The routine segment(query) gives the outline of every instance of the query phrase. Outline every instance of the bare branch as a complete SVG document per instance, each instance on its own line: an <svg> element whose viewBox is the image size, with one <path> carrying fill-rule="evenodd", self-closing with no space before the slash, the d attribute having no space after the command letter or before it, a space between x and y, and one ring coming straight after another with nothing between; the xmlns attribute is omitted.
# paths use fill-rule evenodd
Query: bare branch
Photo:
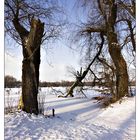
<svg viewBox="0 0 140 140"><path fill-rule="evenodd" d="M91 26L87 27L81 31L81 34L86 33L96 33L94 32L103 33L101 34L106 35L106 28L104 27L97 28L93 27L89 27Z"/></svg>

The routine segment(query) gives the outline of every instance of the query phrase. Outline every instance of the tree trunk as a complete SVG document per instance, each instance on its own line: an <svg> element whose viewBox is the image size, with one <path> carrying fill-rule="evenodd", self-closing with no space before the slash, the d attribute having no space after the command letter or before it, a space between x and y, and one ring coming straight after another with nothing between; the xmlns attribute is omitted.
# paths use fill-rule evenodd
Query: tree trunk
<svg viewBox="0 0 140 140"><path fill-rule="evenodd" d="M22 109L28 113L33 113L38 114L38 107L37 96L38 90L36 78L35 65L32 60L23 60L22 71L22 93L23 107Z"/></svg>
<svg viewBox="0 0 140 140"><path fill-rule="evenodd" d="M72 97L74 97L73 92L73 91L75 88L76 87L79 85L79 81L77 79L72 85L68 91L68 92L65 96L61 95L57 96L60 97L65 97L65 98L69 96Z"/></svg>
<svg viewBox="0 0 140 140"><path fill-rule="evenodd" d="M112 37L112 39L109 39L109 52L114 63L116 68L116 73L115 71L116 75L116 99L120 99L122 97L126 95L128 95L128 79L127 66L125 61L121 53L120 47L121 46L117 45L117 41L116 44L112 41L117 39L115 38L117 37ZM111 36L113 36L112 34Z"/></svg>
<svg viewBox="0 0 140 140"><path fill-rule="evenodd" d="M77 79L70 88L66 96L66 98L69 94L71 97L74 97L73 92L74 88L78 86L79 85L79 81Z"/></svg>
<svg viewBox="0 0 140 140"><path fill-rule="evenodd" d="M129 20L127 20L128 26L130 31L130 35L133 48L133 51L137 52L136 51L136 44L134 35L133 31L132 22Z"/></svg>
<svg viewBox="0 0 140 140"><path fill-rule="evenodd" d="M101 43L99 47L100 47L99 51L98 52L88 66L84 72L82 74L82 67L79 73L81 74L79 75L77 75L76 80L72 85L69 90L67 94L64 96L61 95L57 97L68 97L70 95L72 97L74 97L73 92L74 88L80 85L81 83L82 85L82 80L85 78L87 74L90 70L90 68L95 61L99 56L103 47L104 43L104 38L102 32L100 35L101 39Z"/></svg>
<svg viewBox="0 0 140 140"><path fill-rule="evenodd" d="M114 30L115 24L115 23L117 15L117 5L115 4L115 0L113 0L112 4L110 6L110 15L108 19L107 28L108 29L107 36L108 41L109 45L109 52L112 59L116 68L116 73L115 71L116 75L116 99L120 99L122 97L126 95L128 95L128 77L127 66L125 60L122 55L121 52L121 48L118 42L117 38L117 34L115 32L115 28Z"/></svg>
<svg viewBox="0 0 140 140"><path fill-rule="evenodd" d="M28 36L24 37L22 41L23 51L22 71L22 98L20 101L22 106L21 107L22 110L28 112L26 113L31 113L38 114L38 103L37 98L39 82L39 74L40 56L40 49L41 41L43 36L44 28L44 23L41 23L40 20L38 20L32 19L31 24L31 28L29 33Z"/></svg>

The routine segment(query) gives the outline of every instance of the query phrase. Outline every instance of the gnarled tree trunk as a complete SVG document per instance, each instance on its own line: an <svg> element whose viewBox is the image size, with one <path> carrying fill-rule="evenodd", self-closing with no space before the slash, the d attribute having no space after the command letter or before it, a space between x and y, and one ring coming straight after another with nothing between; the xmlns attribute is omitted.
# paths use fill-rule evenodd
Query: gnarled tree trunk
<svg viewBox="0 0 140 140"><path fill-rule="evenodd" d="M116 68L116 99L120 99L122 97L126 95L128 95L128 75L126 62L122 55L121 50L121 48L118 42L117 38L117 34L115 32L115 23L117 15L117 4L115 4L115 0L113 0L111 4L110 2L110 14L108 19L107 28L108 29L107 33L107 37L109 45L109 52L112 59Z"/></svg>
<svg viewBox="0 0 140 140"><path fill-rule="evenodd" d="M39 80L39 74L40 56L40 49L41 41L43 36L44 28L44 23L41 23L40 20L32 19L31 23L31 27L29 32L26 33L28 34L23 34L23 31L22 33L20 28L19 30L17 29L21 27L20 26L25 30L20 24L20 23L15 21L14 24L19 33L22 40L23 53L22 70L22 97L20 100L20 108L28 113L33 113L38 114L38 104L37 99Z"/></svg>
<svg viewBox="0 0 140 140"><path fill-rule="evenodd" d="M38 104L37 99L39 80L39 74L40 56L40 50L41 40L43 36L44 28L44 24L39 21L34 19L31 24L31 29L27 38L25 41L24 47L23 48L23 52L24 58L22 68L22 95L23 103L24 105L23 110L29 113L33 113L38 114Z"/></svg>
<svg viewBox="0 0 140 140"><path fill-rule="evenodd" d="M115 38L117 37L113 37L113 34L111 35L112 37L113 38L109 39L109 51L112 59L114 63L116 68L116 73L115 71L116 75L116 99L120 99L122 97L126 95L128 95L128 79L127 66L125 61L121 53L120 46L116 43L118 42L112 42L117 39Z"/></svg>

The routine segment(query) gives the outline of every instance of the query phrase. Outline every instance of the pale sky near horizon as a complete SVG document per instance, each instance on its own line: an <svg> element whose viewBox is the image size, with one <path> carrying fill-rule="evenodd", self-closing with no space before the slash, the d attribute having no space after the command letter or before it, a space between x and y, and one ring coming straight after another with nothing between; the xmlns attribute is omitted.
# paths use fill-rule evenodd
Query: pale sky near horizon
<svg viewBox="0 0 140 140"><path fill-rule="evenodd" d="M79 61L79 53L71 49L67 46L57 46L59 47L54 46L54 48L52 48L46 52L43 50L45 49L41 49L41 55L40 74L40 80L43 81L53 81L70 80L74 80L73 77L70 76L70 73L68 73L67 66L75 68L77 70L81 69L80 68ZM19 47L17 51L18 53L18 55L15 51L15 53L12 52L11 54L10 52L6 53L5 54L5 75L11 75L15 77L16 79L21 80L22 70L22 55L21 53L22 51Z"/></svg>

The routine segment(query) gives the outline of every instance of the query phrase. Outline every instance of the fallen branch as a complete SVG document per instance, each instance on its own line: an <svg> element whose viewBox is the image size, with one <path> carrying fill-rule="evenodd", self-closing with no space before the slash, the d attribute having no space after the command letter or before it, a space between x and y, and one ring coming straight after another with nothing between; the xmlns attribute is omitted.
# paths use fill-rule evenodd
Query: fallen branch
<svg viewBox="0 0 140 140"><path fill-rule="evenodd" d="M56 96L59 94L63 95L66 94L61 91L62 90L57 90L51 87L53 94L54 92Z"/></svg>

